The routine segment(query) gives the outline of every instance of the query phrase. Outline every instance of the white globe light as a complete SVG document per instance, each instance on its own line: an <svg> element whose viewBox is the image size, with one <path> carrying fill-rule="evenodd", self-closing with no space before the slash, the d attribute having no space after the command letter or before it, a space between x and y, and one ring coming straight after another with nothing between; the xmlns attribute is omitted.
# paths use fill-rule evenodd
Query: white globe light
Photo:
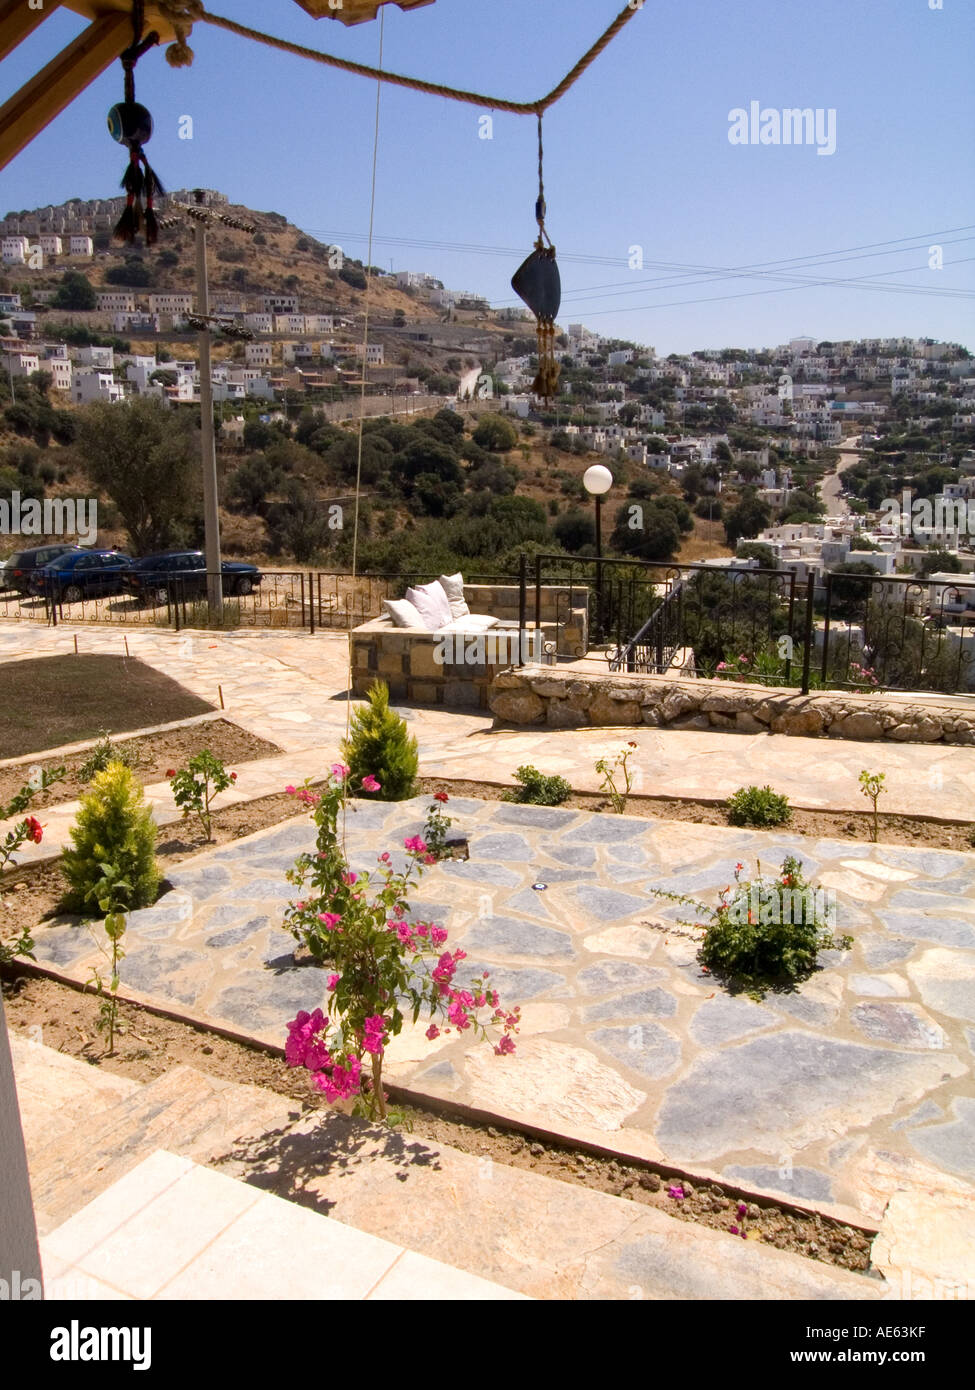
<svg viewBox="0 0 975 1390"><path fill-rule="evenodd" d="M595 496L600 496L609 491L613 484L614 478L610 470L603 465L596 464L589 467L583 475L583 485L587 492Z"/></svg>

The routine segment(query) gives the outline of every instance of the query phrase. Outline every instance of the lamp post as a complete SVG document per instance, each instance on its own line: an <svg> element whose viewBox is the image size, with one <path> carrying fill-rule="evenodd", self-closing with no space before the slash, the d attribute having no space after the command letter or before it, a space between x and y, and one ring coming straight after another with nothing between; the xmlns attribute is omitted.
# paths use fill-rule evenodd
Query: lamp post
<svg viewBox="0 0 975 1390"><path fill-rule="evenodd" d="M614 481L613 476L608 468L600 464L596 464L589 467L583 475L583 487L594 499L595 509L596 575L596 641L603 642L603 617L601 515L602 499L612 486Z"/></svg>

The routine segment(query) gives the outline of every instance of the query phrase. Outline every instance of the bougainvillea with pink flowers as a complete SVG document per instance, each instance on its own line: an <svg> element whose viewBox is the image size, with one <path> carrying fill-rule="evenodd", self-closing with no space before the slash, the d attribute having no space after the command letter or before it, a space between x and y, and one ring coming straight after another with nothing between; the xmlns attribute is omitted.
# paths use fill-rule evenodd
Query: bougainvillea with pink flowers
<svg viewBox="0 0 975 1390"><path fill-rule="evenodd" d="M326 1006L300 1012L288 1026L287 1065L307 1068L315 1085L330 1102L355 1099L355 1112L377 1121L388 1119L382 1074L386 1048L407 1021L430 1020L425 1035L432 1039L453 1032L493 1042L497 1056L514 1052L520 1010L506 1011L486 972L460 989L454 979L466 952L446 949L448 934L443 925L410 919L409 894L435 859L421 836L407 837L397 865L388 851L379 854L375 870L355 873L347 862L343 841L345 816L353 814L349 768L337 763L324 786L285 789L309 807L318 830L315 852L300 855L287 876L299 894L286 913L285 925L319 963L328 966ZM364 777L361 784L366 791L377 790L374 777Z"/></svg>

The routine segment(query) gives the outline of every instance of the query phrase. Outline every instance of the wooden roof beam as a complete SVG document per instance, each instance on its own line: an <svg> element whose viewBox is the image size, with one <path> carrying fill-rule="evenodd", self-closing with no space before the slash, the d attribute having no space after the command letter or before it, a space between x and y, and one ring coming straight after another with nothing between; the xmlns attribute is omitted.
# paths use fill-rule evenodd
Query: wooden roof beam
<svg viewBox="0 0 975 1390"><path fill-rule="evenodd" d="M118 12L99 18L32 78L0 108L0 168L4 167L14 158L92 82L115 61L132 41L131 15Z"/></svg>
<svg viewBox="0 0 975 1390"><path fill-rule="evenodd" d="M30 8L23 0L0 0L0 61L4 58L60 5L61 0L47 0L43 7L39 9Z"/></svg>

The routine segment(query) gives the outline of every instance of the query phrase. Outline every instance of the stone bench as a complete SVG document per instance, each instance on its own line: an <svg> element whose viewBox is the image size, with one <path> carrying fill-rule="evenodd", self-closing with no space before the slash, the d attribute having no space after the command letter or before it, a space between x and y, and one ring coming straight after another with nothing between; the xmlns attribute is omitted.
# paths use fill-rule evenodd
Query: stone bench
<svg viewBox="0 0 975 1390"><path fill-rule="evenodd" d="M452 631L432 632L424 629L396 627L388 616L376 617L351 630L353 694L364 696L377 678L387 682L392 700L487 709L490 685L499 674L523 663L526 657L541 657L541 650L526 652L520 644L518 628L519 586L464 584L465 597L474 618L486 613L511 626L477 631L473 622L468 633L463 619L456 620ZM571 599L581 606L569 608L569 586L542 586L540 638L533 635L534 590L530 590L527 629L522 641L554 646L557 654L579 656L588 641L586 590L571 589Z"/></svg>

